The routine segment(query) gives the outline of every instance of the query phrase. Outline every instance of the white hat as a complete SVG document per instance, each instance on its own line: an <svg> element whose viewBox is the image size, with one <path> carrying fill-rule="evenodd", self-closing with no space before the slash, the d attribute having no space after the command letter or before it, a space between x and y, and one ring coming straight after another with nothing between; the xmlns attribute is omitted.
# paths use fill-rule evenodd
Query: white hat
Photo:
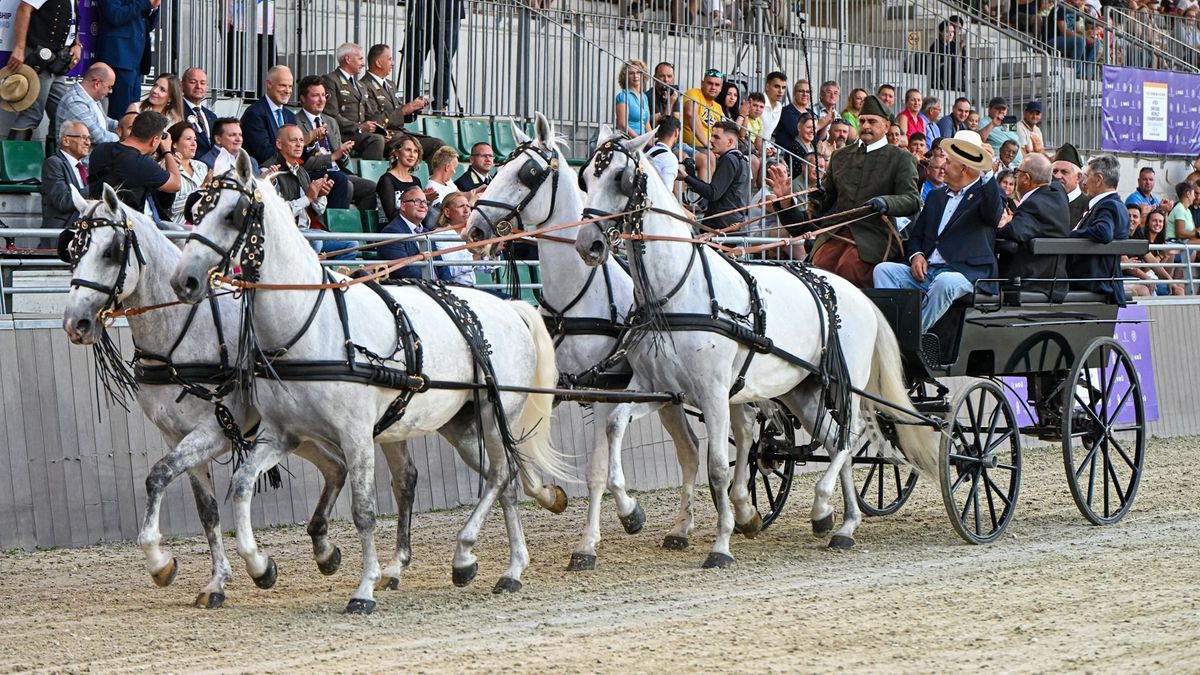
<svg viewBox="0 0 1200 675"><path fill-rule="evenodd" d="M940 146L946 153L948 157L968 167L981 171L988 171L992 169L993 160L991 146L983 141L977 131L965 130L960 130L951 138L942 140Z"/></svg>

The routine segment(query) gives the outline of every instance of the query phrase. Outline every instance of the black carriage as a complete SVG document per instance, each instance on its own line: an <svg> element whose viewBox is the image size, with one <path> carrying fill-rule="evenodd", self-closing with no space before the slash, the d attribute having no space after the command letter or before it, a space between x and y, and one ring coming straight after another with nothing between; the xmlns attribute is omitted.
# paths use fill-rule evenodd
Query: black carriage
<svg viewBox="0 0 1200 675"><path fill-rule="evenodd" d="M1012 518L1018 500L1022 465L1020 435L1061 443L1067 483L1080 512L1094 525L1117 523L1130 509L1140 482L1145 455L1146 420L1141 383L1132 357L1113 337L1120 308L1100 294L1069 289L1067 280L1042 280L1038 291L1030 291L1028 280L1004 280L996 294L979 292L955 303L926 336L920 332L921 292L900 290L867 290L892 326L900 345L915 411L942 432L939 483L945 507L956 532L969 543L990 543L1001 536ZM777 517L787 498L797 463L829 461L816 444L800 442L799 426L781 404L760 405L758 435L751 449L751 493L766 528ZM888 446L894 446L894 418L885 410L877 414L876 438L865 440L852 461L867 468L856 471L858 503L866 516L893 514L905 503L918 478ZM1100 244L1076 239L1041 239L1031 242L1034 255L1143 255L1148 243L1136 240ZM1015 409L1006 393L1017 394L1022 380L1025 388Z"/></svg>

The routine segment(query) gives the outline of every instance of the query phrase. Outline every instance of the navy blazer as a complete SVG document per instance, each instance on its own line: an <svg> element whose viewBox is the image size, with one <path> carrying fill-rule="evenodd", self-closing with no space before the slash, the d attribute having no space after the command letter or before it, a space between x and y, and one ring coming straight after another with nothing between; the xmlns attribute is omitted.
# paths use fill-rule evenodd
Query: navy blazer
<svg viewBox="0 0 1200 675"><path fill-rule="evenodd" d="M1052 255L1034 256L1030 249L1030 241L1035 238L1061 238L1070 236L1071 230L1069 202L1064 188L1060 182L1052 180L1049 184L1039 187L1026 196L1016 210L1010 223L997 232L998 243L1011 242L1009 249L1001 260L1001 276L1008 279L1022 278L1022 289L1047 293L1050 300L1061 301L1067 290L1067 284L1030 281L1026 279L1063 279L1067 277L1065 256Z"/></svg>
<svg viewBox="0 0 1200 675"><path fill-rule="evenodd" d="M212 140L209 134L204 132L199 124L193 125L196 133L197 149L195 155L197 157L201 157L208 153L213 147ZM214 112L203 106L199 107L206 121L206 128L211 132L215 123L218 118ZM189 106L185 110L185 118L194 114ZM191 105L185 101L185 107Z"/></svg>
<svg viewBox="0 0 1200 675"><path fill-rule="evenodd" d="M945 187L929 192L923 208L913 224L909 226L910 236L906 245L906 255L910 259L919 252L928 260L936 248L949 266L972 282L985 278L996 278L997 264L994 248L996 229L1003 211L1002 194L995 180L981 181L967 190L946 227L939 236L938 231L949 197Z"/></svg>
<svg viewBox="0 0 1200 675"><path fill-rule="evenodd" d="M146 72L141 66L149 64L150 49L149 32L157 26L159 11L151 8L149 0L105 0L95 4L99 10L99 33L101 38L98 42L96 60L104 62L112 68Z"/></svg>
<svg viewBox="0 0 1200 675"><path fill-rule="evenodd" d="M272 112L267 99L263 98L252 104L243 114L240 121L243 133L243 148L256 160L260 163L264 163L276 153L275 142L276 136L279 126ZM297 124L295 114L283 107L282 114L285 124Z"/></svg>
<svg viewBox="0 0 1200 675"><path fill-rule="evenodd" d="M1119 255L1081 255L1072 257L1066 265L1071 278L1100 279L1096 281L1083 281L1072 283L1075 287L1108 295L1116 304L1125 305L1125 299ZM1114 192L1099 201L1094 208L1086 210L1077 228L1070 233L1071 237L1088 239L1101 243L1127 239L1129 228L1128 211L1118 194Z"/></svg>
<svg viewBox="0 0 1200 675"><path fill-rule="evenodd" d="M378 247L380 260L389 261L418 255L421 251L416 239L397 242L390 242ZM397 215L388 225L381 230L381 234L410 235L414 232L402 216ZM393 279L410 278L418 279L422 277L423 264L413 264L393 270L388 277ZM438 279L447 280L450 276L450 267L438 266L436 270Z"/></svg>

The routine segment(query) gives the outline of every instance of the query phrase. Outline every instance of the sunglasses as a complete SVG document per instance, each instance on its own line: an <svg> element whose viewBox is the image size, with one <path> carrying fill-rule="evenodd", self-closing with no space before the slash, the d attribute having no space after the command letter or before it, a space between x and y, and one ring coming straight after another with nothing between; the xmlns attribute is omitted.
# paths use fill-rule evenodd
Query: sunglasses
<svg viewBox="0 0 1200 675"><path fill-rule="evenodd" d="M718 78L723 80L725 77L724 73L720 70L716 69L710 69L705 72L704 78Z"/></svg>

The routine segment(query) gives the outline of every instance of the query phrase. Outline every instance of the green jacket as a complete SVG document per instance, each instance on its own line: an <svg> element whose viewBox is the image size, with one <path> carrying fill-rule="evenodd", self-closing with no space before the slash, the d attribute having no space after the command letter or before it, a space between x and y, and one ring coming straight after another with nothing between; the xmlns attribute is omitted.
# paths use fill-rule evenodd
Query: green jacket
<svg viewBox="0 0 1200 675"><path fill-rule="evenodd" d="M888 217L913 217L921 207L916 159L909 153L893 145L888 144L867 154L862 143L846 147L834 153L822 181L823 196L814 199L817 214L834 213L859 207L873 197L883 197L888 204ZM871 264L902 258L903 250L890 234L892 228L878 215L851 224L847 228L855 241L861 261ZM817 237L814 252L835 233L828 233Z"/></svg>

